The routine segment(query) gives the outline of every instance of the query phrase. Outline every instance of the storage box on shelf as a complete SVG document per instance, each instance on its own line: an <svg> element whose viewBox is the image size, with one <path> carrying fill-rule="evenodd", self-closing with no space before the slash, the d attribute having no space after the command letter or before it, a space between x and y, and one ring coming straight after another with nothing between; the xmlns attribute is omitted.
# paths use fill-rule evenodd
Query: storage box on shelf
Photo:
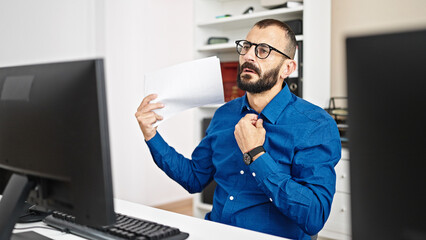
<svg viewBox="0 0 426 240"><path fill-rule="evenodd" d="M236 98L243 96L245 92L237 87L237 80L236 82L238 67L239 62L221 62L221 68L223 84L225 100L227 102Z"/></svg>

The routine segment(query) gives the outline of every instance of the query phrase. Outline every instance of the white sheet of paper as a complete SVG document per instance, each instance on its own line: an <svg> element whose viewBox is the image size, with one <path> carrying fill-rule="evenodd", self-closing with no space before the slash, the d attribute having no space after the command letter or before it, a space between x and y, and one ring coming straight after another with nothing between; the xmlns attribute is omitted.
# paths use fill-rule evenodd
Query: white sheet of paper
<svg viewBox="0 0 426 240"><path fill-rule="evenodd" d="M220 60L216 56L178 64L151 73L145 74L144 92L145 96L154 93L159 96L152 102L161 102L166 106L161 109L153 110L164 118L162 121L158 121L152 126L157 126L169 118L178 113L188 109L209 104L220 104L224 103L224 96L222 79L220 67Z"/></svg>

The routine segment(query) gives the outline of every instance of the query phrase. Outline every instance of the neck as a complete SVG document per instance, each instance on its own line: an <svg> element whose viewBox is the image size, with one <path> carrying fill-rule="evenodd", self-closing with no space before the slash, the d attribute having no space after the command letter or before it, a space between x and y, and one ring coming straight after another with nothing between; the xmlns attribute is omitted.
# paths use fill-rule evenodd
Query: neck
<svg viewBox="0 0 426 240"><path fill-rule="evenodd" d="M261 113L262 111L266 106L282 89L282 82L278 81L276 85L269 90L259 93L247 93L247 99L250 106L253 109L258 113Z"/></svg>

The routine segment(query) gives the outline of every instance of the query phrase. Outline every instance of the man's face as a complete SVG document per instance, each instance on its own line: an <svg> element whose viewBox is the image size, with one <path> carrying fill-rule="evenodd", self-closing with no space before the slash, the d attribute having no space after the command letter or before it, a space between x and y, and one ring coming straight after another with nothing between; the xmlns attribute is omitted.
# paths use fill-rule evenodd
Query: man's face
<svg viewBox="0 0 426 240"><path fill-rule="evenodd" d="M237 79L238 87L243 90L253 93L260 93L268 90L275 86L279 78L280 72L282 71L283 63L286 58L275 51L271 51L270 55L265 59L259 59L255 53L255 46L252 46L247 54L243 55L240 55L239 60L240 65L238 71ZM253 43L266 43L284 52L286 42L285 40L285 32L276 25L261 29L255 26L248 34L246 40Z"/></svg>

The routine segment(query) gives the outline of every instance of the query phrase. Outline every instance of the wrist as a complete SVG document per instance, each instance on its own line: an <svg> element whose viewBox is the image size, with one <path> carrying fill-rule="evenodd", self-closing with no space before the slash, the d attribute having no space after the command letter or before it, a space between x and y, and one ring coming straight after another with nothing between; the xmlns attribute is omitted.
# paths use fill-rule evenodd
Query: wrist
<svg viewBox="0 0 426 240"><path fill-rule="evenodd" d="M256 147L253 149L243 154L243 159L246 165L250 165L255 159L255 157L259 157L260 156L264 153L265 153L265 148L264 150L263 145L259 145L261 146Z"/></svg>
<svg viewBox="0 0 426 240"><path fill-rule="evenodd" d="M264 151L261 152L257 154L253 157L253 161L254 161L266 152Z"/></svg>
<svg viewBox="0 0 426 240"><path fill-rule="evenodd" d="M143 134L144 136L145 141L149 141L150 140L155 136L157 132L155 131L152 133Z"/></svg>

